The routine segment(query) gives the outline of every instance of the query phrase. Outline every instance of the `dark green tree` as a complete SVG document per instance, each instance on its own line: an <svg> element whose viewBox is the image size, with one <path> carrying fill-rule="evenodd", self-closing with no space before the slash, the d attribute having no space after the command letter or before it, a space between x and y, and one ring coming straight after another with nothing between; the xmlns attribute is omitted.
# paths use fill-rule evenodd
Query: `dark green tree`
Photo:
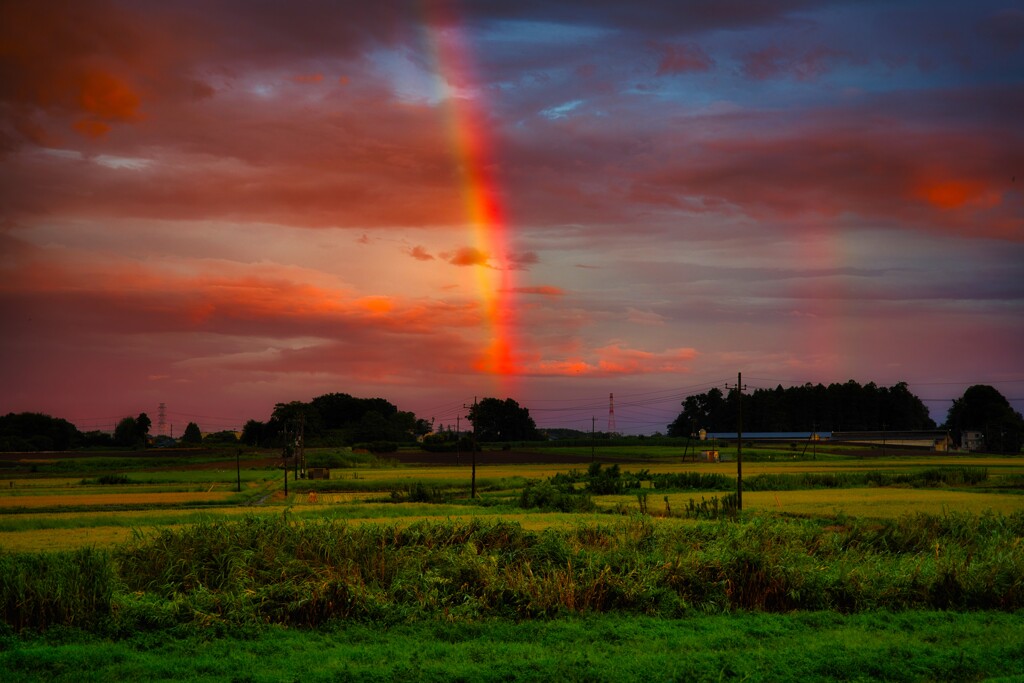
<svg viewBox="0 0 1024 683"><path fill-rule="evenodd" d="M1002 453L1019 453L1024 437L1024 417L1014 410L1006 398L996 389L988 385L973 385L967 389L961 399L956 399L948 412L945 426L950 432L955 443L960 444L962 433L969 430L982 432L984 436L984 447L987 452Z"/></svg>
<svg viewBox="0 0 1024 683"><path fill-rule="evenodd" d="M201 431L198 425L193 422L189 422L186 427L181 437L181 442L184 444L197 444L201 443L203 439Z"/></svg>
<svg viewBox="0 0 1024 683"><path fill-rule="evenodd" d="M238 444L238 438L235 432L230 430L223 430L221 431L208 434L202 439L203 443L212 444Z"/></svg>
<svg viewBox="0 0 1024 683"><path fill-rule="evenodd" d="M668 436L689 436L691 432L703 429L710 432L726 431L735 428L735 422L729 427L727 417L735 411L730 411L721 389L713 388L705 393L689 396L682 402L683 410L673 423L668 426Z"/></svg>
<svg viewBox="0 0 1024 683"><path fill-rule="evenodd" d="M67 450L82 444L83 436L75 426L66 420L39 413L10 413L0 418L0 450L13 451Z"/></svg>
<svg viewBox="0 0 1024 683"><path fill-rule="evenodd" d="M312 441L322 433L324 428L323 420L319 412L313 404L299 401L293 401L288 403L277 403L271 417L271 422L279 424L277 431L289 431L296 434L301 426L306 444Z"/></svg>
<svg viewBox="0 0 1024 683"><path fill-rule="evenodd" d="M142 411L136 419L137 435L140 438L145 441L149 433L152 423L150 419L146 413Z"/></svg>
<svg viewBox="0 0 1024 683"><path fill-rule="evenodd" d="M265 426L262 422L255 420L250 420L244 425L240 441L247 445L255 447L260 446L264 439L264 432Z"/></svg>
<svg viewBox="0 0 1024 683"><path fill-rule="evenodd" d="M477 440L487 442L543 440L543 436L539 432L527 408L521 407L515 400L508 398L503 401L496 398L484 398L470 409L468 419L473 425Z"/></svg>
<svg viewBox="0 0 1024 683"><path fill-rule="evenodd" d="M138 448L145 448L148 434L151 425L151 421L143 411L137 418L130 417L125 417L116 425L113 440L115 445L125 447Z"/></svg>

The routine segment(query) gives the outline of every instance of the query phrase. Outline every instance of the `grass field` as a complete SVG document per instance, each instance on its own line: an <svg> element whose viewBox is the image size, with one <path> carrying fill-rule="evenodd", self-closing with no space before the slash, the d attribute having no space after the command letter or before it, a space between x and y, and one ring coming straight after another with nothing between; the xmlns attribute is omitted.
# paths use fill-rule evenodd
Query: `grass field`
<svg viewBox="0 0 1024 683"><path fill-rule="evenodd" d="M1020 680L1024 675L1024 654L1019 635L1020 619L1013 615L994 613L951 614L947 612L878 613L846 616L830 612L785 614L740 614L667 620L645 617L586 617L545 621L460 623L420 622L383 627L355 623L318 631L272 628L238 637L195 638L136 635L120 640L66 636L9 641L0 648L0 670L8 680L71 683L120 680L279 682L296 680L311 683L342 681L723 681L923 681Z"/></svg>
<svg viewBox="0 0 1024 683"><path fill-rule="evenodd" d="M325 481L289 481L288 495L271 456L251 454L237 493L233 451L196 457L56 456L17 465L0 487L0 572L7 627L0 623L0 678L7 680L514 680L970 680L1024 677L1024 545L1024 459L922 454L885 457L848 450L812 459L785 449L763 449L744 465L744 480L767 488L743 491L744 513L721 522L687 518L689 501L726 500L736 463L682 462L679 449L633 447L599 449L603 458L623 458L618 471L641 488L598 494L586 461L510 464L507 454L479 454L477 471L478 499L469 498L470 466L354 462ZM523 506L527 483L564 500L592 500L585 512ZM652 488L657 475L681 475L671 480L713 482L708 489ZM42 634L13 624L48 623ZM106 594L91 608L73 601Z"/></svg>

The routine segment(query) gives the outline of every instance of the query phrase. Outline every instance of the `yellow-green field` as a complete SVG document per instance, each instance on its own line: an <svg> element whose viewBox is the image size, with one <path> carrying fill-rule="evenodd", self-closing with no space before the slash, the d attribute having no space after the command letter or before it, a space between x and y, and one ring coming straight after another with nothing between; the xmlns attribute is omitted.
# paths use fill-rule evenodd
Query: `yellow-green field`
<svg viewBox="0 0 1024 683"><path fill-rule="evenodd" d="M335 517L356 524L406 524L423 519L449 520L503 516L531 529L615 521L615 514L639 513L637 494L594 496L600 513L576 514L522 510L513 504L526 481L543 481L559 473L586 471L586 464L488 464L486 452L478 457L477 481L485 486L483 497L501 505L477 505L468 500L470 466L389 466L333 470L328 490L296 491L295 481L285 497L280 470L252 469L242 472L242 493L236 493L236 472L232 467L160 469L147 466L144 471L127 471L128 483L97 485L95 470L84 476L48 476L27 472L0 480L0 548L12 550L54 550L93 545L106 547L125 541L133 531L176 526L210 518L235 518L249 514L272 515L289 514L298 518ZM986 468L989 476L985 486L920 488L887 487L744 492L744 513L891 518L907 513L984 512L1011 513L1024 510L1024 492L1017 494L1024 471L1024 459L1008 457L966 457L941 454L882 458L798 459L784 453L775 458L743 463L745 480L763 474L867 472L910 473L928 469L957 467ZM648 461L619 465L623 471L661 473L693 472L735 477L735 462L714 463L685 461L659 453ZM689 523L677 517L690 500L723 496L723 492L670 492L646 489L648 514L660 524ZM389 502L390 491L403 492L416 483L442 488L453 500L445 504ZM630 452L634 458L648 455L639 447Z"/></svg>

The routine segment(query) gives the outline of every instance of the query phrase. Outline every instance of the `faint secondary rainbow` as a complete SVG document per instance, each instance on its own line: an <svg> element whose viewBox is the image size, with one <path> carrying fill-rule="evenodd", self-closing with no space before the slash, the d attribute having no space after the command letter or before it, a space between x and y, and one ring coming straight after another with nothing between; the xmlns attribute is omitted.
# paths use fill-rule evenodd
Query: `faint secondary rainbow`
<svg viewBox="0 0 1024 683"><path fill-rule="evenodd" d="M446 112L446 125L459 172L466 216L480 264L474 266L489 339L475 366L479 371L498 376L507 385L517 373L514 294L512 262L508 248L508 227L503 209L485 108L480 100L469 48L455 17L443 13L448 3L428 3L424 5L427 10L427 39L434 62L435 74Z"/></svg>

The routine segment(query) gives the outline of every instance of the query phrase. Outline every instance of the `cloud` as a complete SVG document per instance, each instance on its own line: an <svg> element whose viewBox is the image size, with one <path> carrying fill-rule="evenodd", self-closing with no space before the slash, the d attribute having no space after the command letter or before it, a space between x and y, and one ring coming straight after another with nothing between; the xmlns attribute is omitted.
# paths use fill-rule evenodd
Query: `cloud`
<svg viewBox="0 0 1024 683"><path fill-rule="evenodd" d="M750 53L743 57L742 71L749 78L760 80L789 76L801 81L813 81L829 71L839 55L836 50L825 47L818 47L805 50L775 46L770 46Z"/></svg>
<svg viewBox="0 0 1024 683"><path fill-rule="evenodd" d="M656 73L657 76L671 75L690 72L703 72L708 71L714 66L715 62L698 44L670 44L657 47L662 54Z"/></svg>
<svg viewBox="0 0 1024 683"><path fill-rule="evenodd" d="M973 237L980 234L1017 241L1024 240L1024 196L1011 190L1009 181L1015 167L1024 159L1024 145L1013 139L1020 136L1010 132L1001 143L988 131L920 131L871 125L834 115L831 119L780 122L771 135L750 136L739 134L695 144L674 162L635 183L634 201L653 206L666 206L697 213L725 215L737 213L758 221L775 221L797 225L812 220L882 222L892 229L939 231ZM769 114L758 125L771 130Z"/></svg>
<svg viewBox="0 0 1024 683"><path fill-rule="evenodd" d="M559 287L551 286L533 286L525 287L514 287L507 291L514 293L534 295L549 297L560 297L564 295L565 291Z"/></svg>
<svg viewBox="0 0 1024 683"><path fill-rule="evenodd" d="M508 258L508 268L511 270L528 270L528 267L540 263L540 258L536 253L528 250L527 252L515 253L510 254Z"/></svg>
<svg viewBox="0 0 1024 683"><path fill-rule="evenodd" d="M645 325L663 326L667 323L665 317L649 310L645 311L630 307L627 311L627 321L632 324Z"/></svg>
<svg viewBox="0 0 1024 683"><path fill-rule="evenodd" d="M409 255L415 259L421 261L426 261L433 260L436 258L431 254L422 246L417 245L408 250Z"/></svg>
<svg viewBox="0 0 1024 683"><path fill-rule="evenodd" d="M625 348L617 343L592 350L592 355L585 357L575 357L557 360L542 360L526 364L520 370L520 374L537 377L578 376L606 377L621 376L639 376L657 373L672 374L689 373L691 363L698 355L697 350L690 348L669 349L662 352L650 352L637 349Z"/></svg>
<svg viewBox="0 0 1024 683"><path fill-rule="evenodd" d="M460 266L489 266L489 258L487 254L473 247L461 247L453 253L442 254L442 258L444 258L453 265Z"/></svg>
<svg viewBox="0 0 1024 683"><path fill-rule="evenodd" d="M1011 54L1017 52L1024 44L1024 10L1016 8L1006 8L993 13L979 22L978 29L988 40L994 41L1003 54Z"/></svg>

